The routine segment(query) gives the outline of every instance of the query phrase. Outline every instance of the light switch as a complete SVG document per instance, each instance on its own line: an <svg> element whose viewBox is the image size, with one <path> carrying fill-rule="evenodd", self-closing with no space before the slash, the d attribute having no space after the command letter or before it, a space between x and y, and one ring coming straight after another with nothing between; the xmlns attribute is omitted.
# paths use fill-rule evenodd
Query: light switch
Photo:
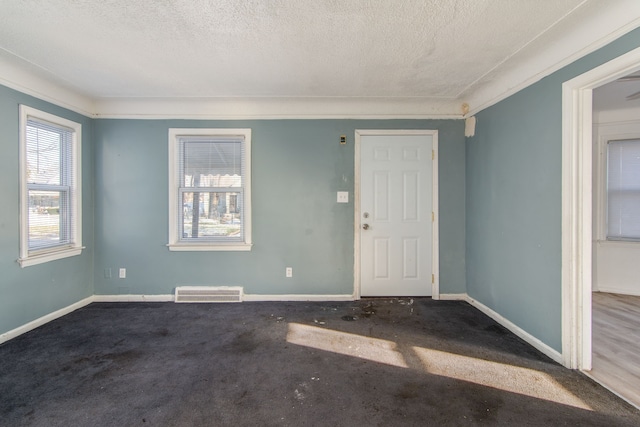
<svg viewBox="0 0 640 427"><path fill-rule="evenodd" d="M338 191L337 194L337 203L348 203L349 201L349 192L345 191Z"/></svg>

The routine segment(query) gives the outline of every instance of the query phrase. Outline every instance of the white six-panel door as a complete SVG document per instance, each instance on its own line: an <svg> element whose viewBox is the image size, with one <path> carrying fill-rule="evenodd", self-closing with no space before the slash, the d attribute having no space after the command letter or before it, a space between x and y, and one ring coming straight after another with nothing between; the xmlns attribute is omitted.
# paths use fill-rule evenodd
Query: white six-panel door
<svg viewBox="0 0 640 427"><path fill-rule="evenodd" d="M389 134L381 135L359 134L360 175L359 225L360 249L360 296L432 296L434 210L433 201L434 174L433 135L423 134Z"/></svg>

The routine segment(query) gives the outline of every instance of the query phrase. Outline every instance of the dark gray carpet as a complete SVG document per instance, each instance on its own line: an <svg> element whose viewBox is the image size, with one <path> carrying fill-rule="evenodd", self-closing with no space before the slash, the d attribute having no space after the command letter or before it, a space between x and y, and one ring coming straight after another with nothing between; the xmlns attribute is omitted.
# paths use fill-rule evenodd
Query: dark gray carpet
<svg viewBox="0 0 640 427"><path fill-rule="evenodd" d="M449 425L640 426L640 412L581 374L559 366L466 303L425 299L374 299L341 303L256 303L222 304L128 303L95 303L0 346L0 425L5 426L352 426Z"/></svg>

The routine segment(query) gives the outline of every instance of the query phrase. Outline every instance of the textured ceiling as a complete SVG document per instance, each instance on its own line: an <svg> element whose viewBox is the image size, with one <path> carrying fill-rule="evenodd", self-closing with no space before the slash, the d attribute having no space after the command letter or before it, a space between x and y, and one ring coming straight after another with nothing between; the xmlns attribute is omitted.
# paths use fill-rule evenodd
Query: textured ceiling
<svg viewBox="0 0 640 427"><path fill-rule="evenodd" d="M500 77L500 70L536 40L587 4L588 0L178 0L171 1L145 0L5 0L0 3L0 58L92 99L162 98L167 99L202 98L411 98L459 105L484 86ZM610 2L599 1L605 8Z"/></svg>

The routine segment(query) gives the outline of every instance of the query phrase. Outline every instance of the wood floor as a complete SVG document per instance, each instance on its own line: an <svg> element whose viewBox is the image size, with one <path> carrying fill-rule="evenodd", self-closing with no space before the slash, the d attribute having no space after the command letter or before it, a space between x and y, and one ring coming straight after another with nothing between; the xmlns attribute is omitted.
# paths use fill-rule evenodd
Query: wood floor
<svg viewBox="0 0 640 427"><path fill-rule="evenodd" d="M592 344L593 354L591 375L596 379L640 407L640 296L632 296L606 293L594 292L592 319L593 325Z"/></svg>

